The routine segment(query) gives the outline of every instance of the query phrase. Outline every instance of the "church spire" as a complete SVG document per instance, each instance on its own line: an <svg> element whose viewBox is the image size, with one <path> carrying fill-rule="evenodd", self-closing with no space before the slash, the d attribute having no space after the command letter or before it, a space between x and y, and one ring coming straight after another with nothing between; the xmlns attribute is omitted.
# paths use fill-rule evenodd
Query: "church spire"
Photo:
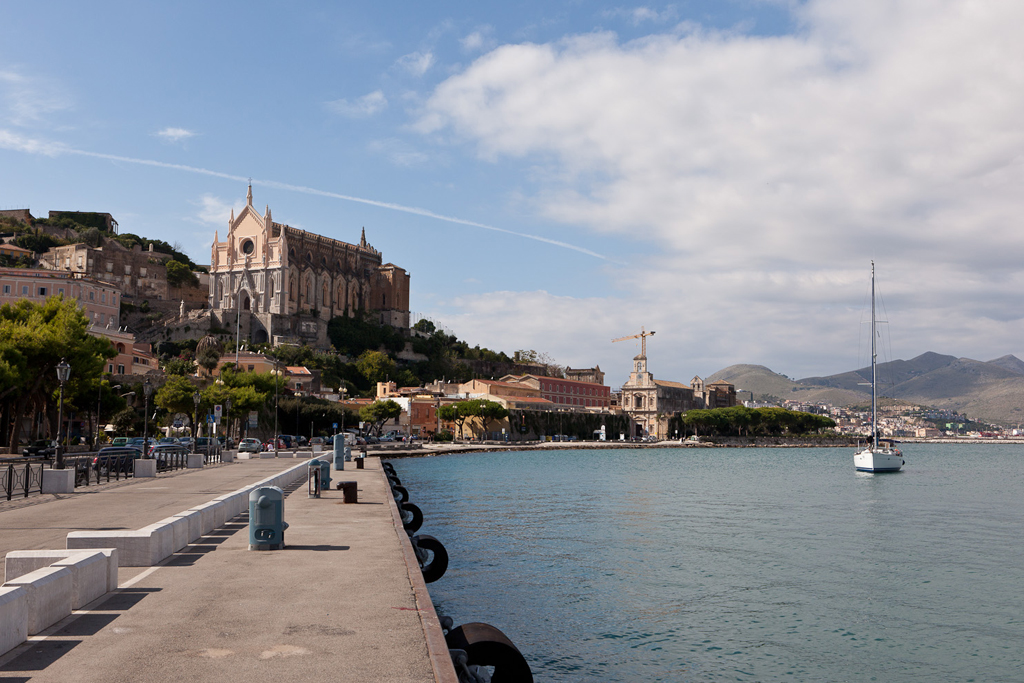
<svg viewBox="0 0 1024 683"><path fill-rule="evenodd" d="M247 204L248 206L252 206L253 198L252 194L252 190L251 179L249 182L247 196Z"/></svg>
<svg viewBox="0 0 1024 683"><path fill-rule="evenodd" d="M365 234L365 227L363 227L362 230L360 245L362 247L366 247L367 245Z"/></svg>

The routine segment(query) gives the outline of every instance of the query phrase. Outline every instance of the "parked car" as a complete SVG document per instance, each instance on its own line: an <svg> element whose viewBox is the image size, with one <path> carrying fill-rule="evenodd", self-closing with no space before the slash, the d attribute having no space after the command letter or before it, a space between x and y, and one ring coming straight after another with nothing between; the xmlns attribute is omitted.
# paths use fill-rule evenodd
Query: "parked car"
<svg viewBox="0 0 1024 683"><path fill-rule="evenodd" d="M179 460L179 466L183 465L185 459L190 452L190 450L179 444L165 444L161 443L153 448L147 458L157 460L157 470L162 471L169 470L174 466L175 460Z"/></svg>
<svg viewBox="0 0 1024 683"><path fill-rule="evenodd" d="M111 446L116 447L122 447L128 445L128 441L129 441L128 437L116 437L111 441Z"/></svg>
<svg viewBox="0 0 1024 683"><path fill-rule="evenodd" d="M135 459L140 459L144 457L141 448L130 446L123 447L106 447L99 450L92 463L92 468L102 474L110 472L133 473Z"/></svg>
<svg viewBox="0 0 1024 683"><path fill-rule="evenodd" d="M217 439L209 437L200 437L196 440L195 453L202 453L207 456L219 455L221 452L221 447L219 442Z"/></svg>
<svg viewBox="0 0 1024 683"><path fill-rule="evenodd" d="M157 445L180 445L180 439L173 437L164 437L159 440Z"/></svg>
<svg viewBox="0 0 1024 683"><path fill-rule="evenodd" d="M54 456L56 451L55 442L47 440L37 440L25 447L22 451L22 455L26 457L35 457L50 458Z"/></svg>
<svg viewBox="0 0 1024 683"><path fill-rule="evenodd" d="M241 441L238 448L238 452L259 453L263 448L263 444L258 439L252 438L246 438Z"/></svg>
<svg viewBox="0 0 1024 683"><path fill-rule="evenodd" d="M222 435L217 437L217 439L223 449L231 450L235 447L235 443L233 438Z"/></svg>
<svg viewBox="0 0 1024 683"><path fill-rule="evenodd" d="M309 440L309 445L313 446L314 445L321 445L321 446L325 444L325 439L321 437L314 437ZM328 437L331 438L331 442L333 445L333 437Z"/></svg>

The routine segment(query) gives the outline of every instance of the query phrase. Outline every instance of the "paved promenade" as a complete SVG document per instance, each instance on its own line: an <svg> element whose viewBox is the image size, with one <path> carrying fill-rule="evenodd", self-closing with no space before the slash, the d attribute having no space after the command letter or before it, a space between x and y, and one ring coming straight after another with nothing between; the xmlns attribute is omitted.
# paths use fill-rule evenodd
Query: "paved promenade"
<svg viewBox="0 0 1024 683"><path fill-rule="evenodd" d="M285 500L285 551L248 552L248 517L244 514L153 568L120 568L119 589L0 658L0 680L4 683L179 681L271 681L450 682L434 613L403 531L394 522L393 502L377 458L368 458L367 469L332 473L332 478L358 482L358 504L343 504L342 493L333 488L320 499L308 499L304 481ZM69 530L136 529L281 471L298 460L252 460L81 490L65 496L38 496L19 505L0 506L0 551L63 548Z"/></svg>

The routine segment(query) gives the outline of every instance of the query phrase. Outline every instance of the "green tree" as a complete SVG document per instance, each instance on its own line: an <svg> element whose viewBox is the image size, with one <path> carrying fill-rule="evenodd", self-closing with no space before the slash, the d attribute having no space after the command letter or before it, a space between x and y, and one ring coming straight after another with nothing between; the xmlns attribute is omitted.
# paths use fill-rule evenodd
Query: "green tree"
<svg viewBox="0 0 1024 683"><path fill-rule="evenodd" d="M194 287L198 286L199 282L198 278L187 264L171 259L166 264L167 281L170 286L175 287L189 286Z"/></svg>
<svg viewBox="0 0 1024 683"><path fill-rule="evenodd" d="M120 434L129 436L141 430L137 428L141 422L138 413L134 408L126 407L114 415L111 420L111 424L114 426L115 434Z"/></svg>
<svg viewBox="0 0 1024 683"><path fill-rule="evenodd" d="M43 412L57 400L59 385L55 369L63 358L71 367L70 379L65 386L65 410L88 411L86 400L95 401L95 393L88 399L88 391L101 376L105 360L117 354L108 340L88 335L90 321L74 300L65 300L61 297L51 297L41 304L26 301L0 306L0 373L11 383L0 384L0 403L9 419L8 445L15 450L19 442L22 420L28 410ZM50 433L56 434L56 429L51 427Z"/></svg>
<svg viewBox="0 0 1024 683"><path fill-rule="evenodd" d="M208 373L212 374L212 372L217 366L220 360L220 352L214 348L205 348L197 356L196 360L199 366L206 370Z"/></svg>
<svg viewBox="0 0 1024 683"><path fill-rule="evenodd" d="M356 366L359 372L372 384L379 382L383 382L395 375L396 365L394 361L384 353L377 351L365 351L359 357L356 362Z"/></svg>
<svg viewBox="0 0 1024 683"><path fill-rule="evenodd" d="M194 375L196 368L196 363L188 358L176 357L165 362L163 366L164 371L167 375L186 376Z"/></svg>
<svg viewBox="0 0 1024 683"><path fill-rule="evenodd" d="M497 402L484 399L481 399L475 402L475 416L479 418L481 422L481 438L487 433L487 427L491 421L503 419L509 414L507 409Z"/></svg>
<svg viewBox="0 0 1024 683"><path fill-rule="evenodd" d="M398 403L392 400L388 399L386 400L376 401L373 403L362 407L359 412L359 416L362 421L371 423L371 432L379 436L383 424L400 416L402 409Z"/></svg>

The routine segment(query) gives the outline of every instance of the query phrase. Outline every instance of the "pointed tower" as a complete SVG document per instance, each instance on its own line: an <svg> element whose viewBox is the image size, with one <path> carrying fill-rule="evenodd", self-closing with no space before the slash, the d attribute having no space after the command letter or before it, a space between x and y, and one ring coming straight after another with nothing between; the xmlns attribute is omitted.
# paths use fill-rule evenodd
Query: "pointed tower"
<svg viewBox="0 0 1024 683"><path fill-rule="evenodd" d="M248 206L252 206L253 199L251 181L250 182L248 186L247 197L247 204Z"/></svg>

